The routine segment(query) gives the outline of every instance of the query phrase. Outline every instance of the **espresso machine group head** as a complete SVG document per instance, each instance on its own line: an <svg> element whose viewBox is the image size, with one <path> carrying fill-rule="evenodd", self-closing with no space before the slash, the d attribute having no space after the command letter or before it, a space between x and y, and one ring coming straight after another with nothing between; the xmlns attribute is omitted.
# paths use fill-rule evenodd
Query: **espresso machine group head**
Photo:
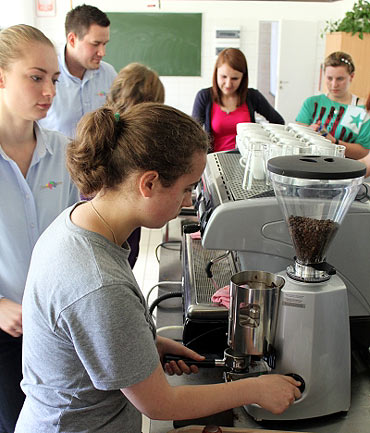
<svg viewBox="0 0 370 433"><path fill-rule="evenodd" d="M326 263L326 252L358 191L365 173L365 167L361 162L340 158L295 155L270 159L268 165L274 190L280 206L283 211L295 251L294 264L278 273L285 281L280 294L276 333L274 343L276 351L276 368L274 372L284 374L293 371L305 381L305 390L301 398L281 415L274 415L253 404L246 407L248 413L257 419L272 420L290 420L317 417L349 410L350 405L351 361L348 299L346 286L333 267Z"/></svg>

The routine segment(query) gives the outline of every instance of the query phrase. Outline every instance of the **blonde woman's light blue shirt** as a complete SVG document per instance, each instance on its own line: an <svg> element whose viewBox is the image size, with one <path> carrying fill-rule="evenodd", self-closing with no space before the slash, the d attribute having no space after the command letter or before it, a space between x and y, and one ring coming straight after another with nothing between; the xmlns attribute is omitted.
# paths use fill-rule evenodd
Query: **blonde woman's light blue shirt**
<svg viewBox="0 0 370 433"><path fill-rule="evenodd" d="M79 192L71 180L65 165L65 152L68 139L60 133L53 131L43 130L35 122L35 131L37 142L26 177L24 177L17 164L11 160L0 146L0 296L21 303L32 251L35 244L41 234L52 221L66 208L79 200ZM53 251L49 251L52 260Z"/></svg>

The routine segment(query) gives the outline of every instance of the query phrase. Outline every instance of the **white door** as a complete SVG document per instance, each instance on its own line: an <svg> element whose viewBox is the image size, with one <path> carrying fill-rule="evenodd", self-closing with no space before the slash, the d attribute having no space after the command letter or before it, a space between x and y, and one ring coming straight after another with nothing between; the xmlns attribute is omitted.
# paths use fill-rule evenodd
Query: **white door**
<svg viewBox="0 0 370 433"><path fill-rule="evenodd" d="M319 75L317 64L318 23L307 21L296 21L280 20L279 27L277 65L277 76L276 89L275 108L283 117L286 123L294 122L304 100L308 97L314 95L314 90L315 77Z"/></svg>

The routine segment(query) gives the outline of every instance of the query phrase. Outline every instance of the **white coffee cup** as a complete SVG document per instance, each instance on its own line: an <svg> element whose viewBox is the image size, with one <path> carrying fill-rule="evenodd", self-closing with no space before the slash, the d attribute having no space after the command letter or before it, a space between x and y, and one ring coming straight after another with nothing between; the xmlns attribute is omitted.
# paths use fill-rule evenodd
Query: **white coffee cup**
<svg viewBox="0 0 370 433"><path fill-rule="evenodd" d="M329 140L325 138L320 136L315 136L317 137L310 137L309 141L308 142L309 144L314 145L316 144L321 146L323 147L327 146L326 147L330 148L336 145Z"/></svg>
<svg viewBox="0 0 370 433"><path fill-rule="evenodd" d="M256 130L263 130L262 126L260 124L248 122L241 122L236 125L236 130L238 135L243 135L244 130L245 131Z"/></svg>
<svg viewBox="0 0 370 433"><path fill-rule="evenodd" d="M315 155L326 156L336 156L336 145L332 143L327 144L322 142L317 142L311 145L312 149L312 153Z"/></svg>
<svg viewBox="0 0 370 433"><path fill-rule="evenodd" d="M282 144L283 150L283 155L298 155L305 154L303 155L312 154L312 146L309 145L298 141L294 142L293 142Z"/></svg>
<svg viewBox="0 0 370 433"><path fill-rule="evenodd" d="M285 131L286 131L286 129L285 125L277 124L271 124L269 123L263 126L265 130L272 132Z"/></svg>

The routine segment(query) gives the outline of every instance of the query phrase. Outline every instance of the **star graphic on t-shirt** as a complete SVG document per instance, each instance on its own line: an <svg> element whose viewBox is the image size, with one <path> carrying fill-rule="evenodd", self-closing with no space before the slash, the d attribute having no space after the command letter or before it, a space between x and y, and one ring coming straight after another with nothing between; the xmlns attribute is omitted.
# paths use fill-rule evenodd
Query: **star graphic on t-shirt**
<svg viewBox="0 0 370 433"><path fill-rule="evenodd" d="M351 123L355 124L358 128L359 126L359 125L362 119L361 120L361 115L359 114L356 116L351 116L352 120L351 119Z"/></svg>

